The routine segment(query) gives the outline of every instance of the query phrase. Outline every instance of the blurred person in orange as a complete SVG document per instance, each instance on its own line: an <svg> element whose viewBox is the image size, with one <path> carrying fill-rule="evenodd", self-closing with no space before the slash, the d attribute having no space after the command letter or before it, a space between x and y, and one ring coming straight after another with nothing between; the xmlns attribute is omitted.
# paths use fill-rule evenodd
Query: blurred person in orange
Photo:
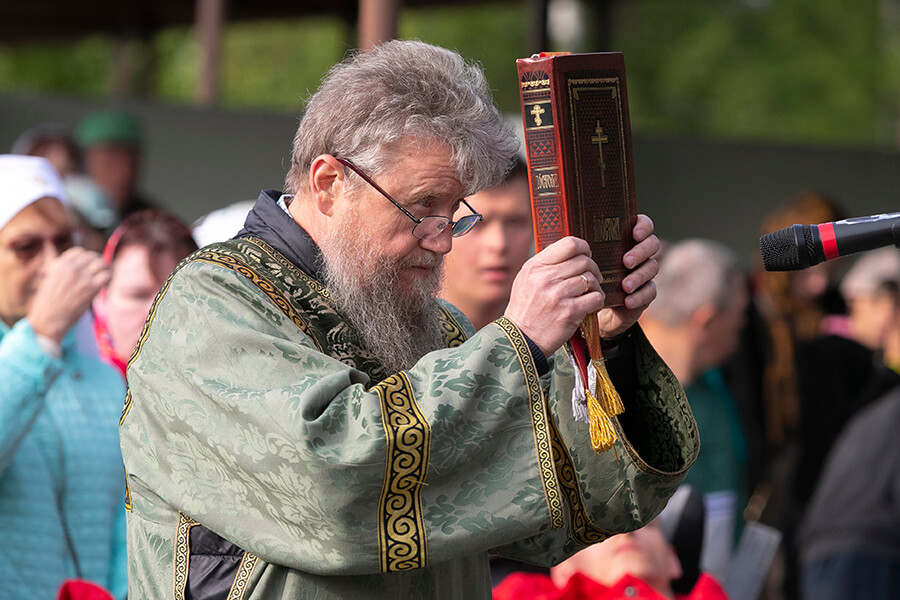
<svg viewBox="0 0 900 600"><path fill-rule="evenodd" d="M746 401L758 403L757 414L766 441L767 463L762 485L753 493L763 520L775 525L784 535L784 592L788 598L796 598L796 564L792 554L793 534L800 516L791 496L798 455L798 443L802 419L800 389L814 383L821 373L817 368L802 376L813 379L801 382L797 367L800 347L819 339L843 319L833 317L846 314L846 306L836 284L845 261L827 261L802 270L773 272L765 271L758 252L751 280L753 305L760 319L759 327L747 332L746 347L760 365L757 397ZM759 233L764 234L796 224L815 224L844 219L847 215L835 199L820 191L805 191L790 198L781 206L765 217Z"/></svg>
<svg viewBox="0 0 900 600"><path fill-rule="evenodd" d="M799 418L796 373L794 368L796 348L799 344L822 336L823 318L830 313L844 312L835 284L839 263L825 262L803 270L795 271L769 272L762 269L762 263L759 259L753 277L755 303L765 322L765 333L768 339L763 376L763 394L765 427L769 444L780 448L795 432ZM760 233L764 234L796 224L812 224L840 220L847 215L834 199L821 192L810 191L799 194L764 219Z"/></svg>

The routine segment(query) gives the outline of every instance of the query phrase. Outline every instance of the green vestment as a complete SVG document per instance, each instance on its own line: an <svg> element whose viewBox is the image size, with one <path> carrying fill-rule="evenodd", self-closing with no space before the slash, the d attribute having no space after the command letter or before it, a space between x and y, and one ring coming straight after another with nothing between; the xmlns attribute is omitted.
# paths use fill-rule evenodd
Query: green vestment
<svg viewBox="0 0 900 600"><path fill-rule="evenodd" d="M190 530L199 523L242 549L228 598L460 598L490 598L488 552L549 565L613 533L641 527L661 510L699 452L696 426L680 386L640 333L636 335L638 391L616 423L619 440L613 450L598 455L591 449L588 426L572 418L573 373L566 355L557 356L551 373L540 378L522 332L503 318L475 333L460 312L445 305L442 320L447 348L427 354L411 370L389 374L359 342L356 331L332 308L328 291L263 241L251 237L206 247L181 264L160 292L127 372L130 388L120 428L129 492L128 552L131 600L182 597L190 571Z"/></svg>

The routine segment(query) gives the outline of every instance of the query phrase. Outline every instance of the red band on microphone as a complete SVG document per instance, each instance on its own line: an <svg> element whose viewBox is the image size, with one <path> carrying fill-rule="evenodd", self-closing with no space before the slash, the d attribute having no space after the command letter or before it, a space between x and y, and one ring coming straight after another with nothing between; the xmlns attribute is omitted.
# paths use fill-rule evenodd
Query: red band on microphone
<svg viewBox="0 0 900 600"><path fill-rule="evenodd" d="M829 222L818 225L817 226L823 249L826 261L840 257L836 241L833 223Z"/></svg>

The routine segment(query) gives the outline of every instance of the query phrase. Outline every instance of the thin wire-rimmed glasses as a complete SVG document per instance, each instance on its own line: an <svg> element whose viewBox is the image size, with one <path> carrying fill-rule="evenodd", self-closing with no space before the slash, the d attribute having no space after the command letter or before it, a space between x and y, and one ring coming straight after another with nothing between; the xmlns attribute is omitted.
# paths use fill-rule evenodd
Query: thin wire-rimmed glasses
<svg viewBox="0 0 900 600"><path fill-rule="evenodd" d="M477 212L464 199L460 200L472 213L461 218L455 222L444 216L428 216L418 219L395 200L377 184L350 161L339 157L334 157L337 161L350 169L386 198L416 224L413 228L412 235L419 239L424 240L436 237L450 227L451 237L459 237L469 232L479 222L483 220L483 216Z"/></svg>

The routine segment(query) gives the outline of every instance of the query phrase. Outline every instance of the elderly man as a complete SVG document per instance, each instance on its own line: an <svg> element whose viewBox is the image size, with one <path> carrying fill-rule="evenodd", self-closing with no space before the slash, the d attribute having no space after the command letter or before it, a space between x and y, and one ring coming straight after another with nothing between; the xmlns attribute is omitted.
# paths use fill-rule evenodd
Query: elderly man
<svg viewBox="0 0 900 600"><path fill-rule="evenodd" d="M237 239L204 248L179 267L162 290L128 370L130 393L120 429L130 492L129 548L131 597L338 598L487 598L490 592L487 550L550 564L616 530L636 528L657 514L697 453L696 429L680 388L638 332L620 344L614 376L631 385L617 452L594 453L587 425L572 418L573 373L567 358L548 362L587 314L603 309L600 275L583 240L563 239L528 262L517 279L504 317L474 333L462 313L436 300L442 260L453 240L478 224L476 212L449 221L466 196L499 182L515 152L516 140L493 105L483 74L455 53L419 42L391 42L334 67L309 103L296 135L286 194L263 192ZM626 282L627 306L600 312L605 337L626 333L654 295L656 237L646 216L635 226L636 247L624 259L634 269Z"/></svg>
<svg viewBox="0 0 900 600"><path fill-rule="evenodd" d="M50 162L40 157L0 155L0 542L0 577L3 581L3 598L53 598L65 579L90 580L124 597L126 588L124 485L117 429L125 392L120 375L97 359L79 352L73 327L110 276L99 255L74 245L75 223L63 203L62 185Z"/></svg>

